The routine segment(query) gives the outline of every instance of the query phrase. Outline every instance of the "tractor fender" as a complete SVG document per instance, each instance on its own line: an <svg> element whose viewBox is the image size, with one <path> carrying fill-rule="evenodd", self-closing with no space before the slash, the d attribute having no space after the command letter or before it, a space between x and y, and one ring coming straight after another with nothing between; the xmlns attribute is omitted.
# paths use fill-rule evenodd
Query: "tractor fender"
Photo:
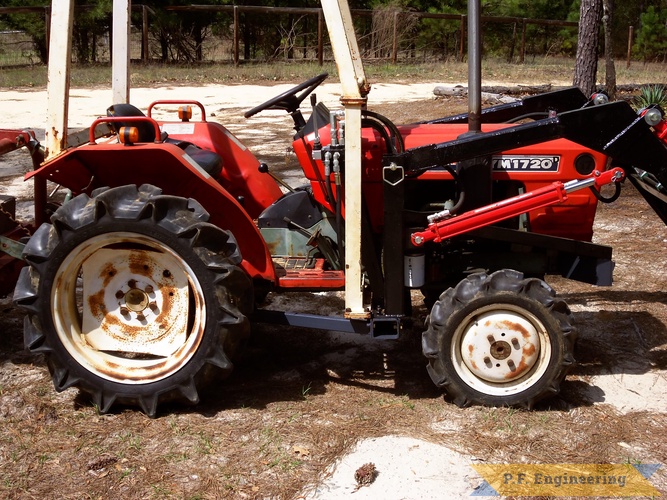
<svg viewBox="0 0 667 500"><path fill-rule="evenodd" d="M251 278L275 282L276 278L270 254L262 237L252 219L236 199L177 146L166 143L146 143L127 146L116 143L96 143L74 148L46 162L37 170L26 174L25 179L37 177L51 181L71 190L75 196L84 192L89 194L95 189L101 187L113 187L131 184L138 186L148 184L158 186L165 194L195 199L203 206L210 215L209 222L231 232L237 240L243 259L242 267Z"/></svg>

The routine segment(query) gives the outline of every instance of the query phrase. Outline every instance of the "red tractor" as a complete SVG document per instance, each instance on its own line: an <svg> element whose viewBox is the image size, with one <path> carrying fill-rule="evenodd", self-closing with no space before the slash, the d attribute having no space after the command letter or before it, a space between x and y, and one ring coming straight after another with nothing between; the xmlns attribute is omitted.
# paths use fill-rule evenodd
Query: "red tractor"
<svg viewBox="0 0 667 500"><path fill-rule="evenodd" d="M26 310L25 342L30 351L45 353L57 390L75 386L90 394L102 412L116 403L138 404L148 415L155 415L159 402L176 399L198 402L198 387L212 371L231 372L233 356L250 332L250 320L275 321L313 328L368 332L377 337L395 337L410 312L409 289L418 287L433 305L422 340L430 376L460 404L527 405L555 391L571 365L575 332L568 307L540 277L555 272L591 283L611 284L611 249L590 242L600 186L629 177L657 206L666 151L658 133L666 127L662 118L651 126L622 102L594 106L575 88L484 110L483 134L465 135L464 117L458 116L427 123L398 126L372 111L362 111L363 174L362 287L369 306L367 318L323 317L263 310L257 306L267 292L342 290L345 284L344 221L345 136L340 114L317 102L307 122L301 115L299 104L327 75L321 75L248 112L249 116L269 107L286 109L294 118L296 132L293 145L308 184L283 194L264 166L222 125L207 121L202 106L194 122L186 105L178 122L152 120L152 104L145 115L130 105L115 105L90 128L106 122L116 130L112 136L72 148L27 175L39 182L50 181L70 189L74 197L50 213L50 222L39 226L22 251L26 263L14 295L16 304ZM588 145L586 128L604 126L608 135ZM546 117L520 125L499 124L536 112ZM637 153L639 140L646 162L625 163ZM611 147L618 152L613 164L622 168L606 168ZM645 114L657 121L657 108ZM633 149L622 145L632 139ZM38 203L47 212L50 204Z"/></svg>
<svg viewBox="0 0 667 500"><path fill-rule="evenodd" d="M367 333L378 338L396 338L411 313L410 289L420 289L432 307L421 341L430 377L459 404L527 405L554 393L574 362L572 353L576 335L569 308L542 279L548 272L603 286L612 284L611 248L590 243L597 203L614 200L626 178L638 188L665 221L666 125L661 110L652 107L638 115L624 102L607 103L603 96L585 97L577 88L558 91L481 111L481 131L469 132L468 114L401 126L367 109L359 99L347 98L345 111L328 109L311 94L328 76L323 73L247 112L247 118L266 109L285 109L293 118L296 131L292 145L304 172L304 185L284 193L267 169L221 124L208 121L201 103L156 101L144 112L126 103L116 104L90 126L88 142L42 161L40 148L32 144L36 167L27 177L35 180L37 229L21 250L25 263L14 293L14 302L26 311L25 344L34 353L44 353L57 391L74 386L89 394L100 411L108 412L115 403L136 405L152 417L163 401L199 402L198 389L215 374L227 375L255 320L321 329ZM268 292L344 290L361 297L362 308L350 301L337 317L262 310L261 303ZM46 198L46 182L58 183L72 194L56 206ZM154 120L153 108L179 105L179 120ZM302 115L301 104L310 94L312 107L308 120ZM618 191L608 198L599 191L609 183ZM359 135L349 107L359 110ZM193 121L191 107L199 108Z"/></svg>

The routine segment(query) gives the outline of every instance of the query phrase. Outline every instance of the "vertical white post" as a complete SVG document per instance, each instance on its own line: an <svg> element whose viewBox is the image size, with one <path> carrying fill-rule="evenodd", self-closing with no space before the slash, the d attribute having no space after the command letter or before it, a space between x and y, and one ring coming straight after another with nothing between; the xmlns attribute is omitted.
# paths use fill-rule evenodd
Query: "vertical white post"
<svg viewBox="0 0 667 500"><path fill-rule="evenodd" d="M350 11L347 0L322 0L321 4L325 17L334 56L337 65L339 76L343 90L343 99L365 97L370 88L367 82L355 34Z"/></svg>
<svg viewBox="0 0 667 500"><path fill-rule="evenodd" d="M358 318L367 318L369 313L364 306L363 297L363 280L361 256L362 178L361 153L361 117L362 103L348 102L345 106L345 175L344 179L345 193L345 270L346 274L345 287L345 297L346 317L353 319Z"/></svg>
<svg viewBox="0 0 667 500"><path fill-rule="evenodd" d="M57 155L66 148L69 96L69 82L71 58L71 47L74 0L51 0L51 20L48 61L47 104L46 131L45 135L46 155L47 159Z"/></svg>
<svg viewBox="0 0 667 500"><path fill-rule="evenodd" d="M346 0L322 0L322 5L343 91L341 101L345 108L345 174L344 178L345 192L345 271L346 275L345 296L346 317L353 319L363 319L369 317L370 313L364 306L363 297L363 276L361 268L362 167L361 132L361 111L366 102L366 96L369 90L360 56L349 7Z"/></svg>
<svg viewBox="0 0 667 500"><path fill-rule="evenodd" d="M130 95L129 75L130 57L130 46L129 41L130 27L131 0L113 0L112 52L112 104L128 103Z"/></svg>

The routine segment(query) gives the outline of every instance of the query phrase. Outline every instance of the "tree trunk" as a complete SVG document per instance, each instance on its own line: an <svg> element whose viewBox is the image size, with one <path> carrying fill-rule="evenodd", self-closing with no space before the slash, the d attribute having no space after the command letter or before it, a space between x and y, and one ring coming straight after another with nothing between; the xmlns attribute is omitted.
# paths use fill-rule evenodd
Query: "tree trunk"
<svg viewBox="0 0 667 500"><path fill-rule="evenodd" d="M600 23L602 11L602 0L582 0L581 2L577 51L573 84L581 89L585 94L590 95L596 91L596 82L598 51L598 44Z"/></svg>
<svg viewBox="0 0 667 500"><path fill-rule="evenodd" d="M603 4L604 12L603 21L605 41L605 73L606 71L605 82L606 90L611 101L616 99L616 74L613 53L612 24L613 20L613 14L614 0L603 0Z"/></svg>

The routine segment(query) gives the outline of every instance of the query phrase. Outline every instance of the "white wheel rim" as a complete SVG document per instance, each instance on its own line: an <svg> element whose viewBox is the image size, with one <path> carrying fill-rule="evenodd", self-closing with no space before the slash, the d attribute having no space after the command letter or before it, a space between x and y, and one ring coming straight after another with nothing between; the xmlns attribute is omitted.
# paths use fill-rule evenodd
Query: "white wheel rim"
<svg viewBox="0 0 667 500"><path fill-rule="evenodd" d="M476 310L465 318L458 327L452 339L451 350L452 360L457 374L469 387L486 394L496 396L506 396L521 393L537 383L547 370L551 354L551 345L546 327L536 316L520 307L509 304L492 304Z"/></svg>
<svg viewBox="0 0 667 500"><path fill-rule="evenodd" d="M181 368L192 358L202 340L205 324L205 301L200 284L191 268L183 259L166 245L148 236L129 232L114 232L95 236L76 247L61 264L55 276L51 297L52 311L55 330L63 346L78 363L94 374L108 380L129 384L138 384L156 381L167 377Z"/></svg>

